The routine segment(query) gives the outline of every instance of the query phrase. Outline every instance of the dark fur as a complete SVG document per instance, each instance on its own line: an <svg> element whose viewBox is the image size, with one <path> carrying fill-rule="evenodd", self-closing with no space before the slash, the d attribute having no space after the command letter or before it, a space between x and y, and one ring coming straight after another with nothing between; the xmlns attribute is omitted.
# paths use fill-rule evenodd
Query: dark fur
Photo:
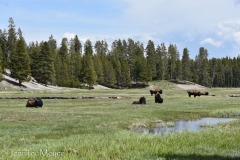
<svg viewBox="0 0 240 160"><path fill-rule="evenodd" d="M131 104L146 104L146 98L144 97L140 97L139 101L135 101Z"/></svg>
<svg viewBox="0 0 240 160"><path fill-rule="evenodd" d="M203 95L209 95L209 93L205 91L201 91L200 94Z"/></svg>
<svg viewBox="0 0 240 160"><path fill-rule="evenodd" d="M191 90L187 91L190 98L192 94L193 95L195 99L196 96L199 96L200 98L201 94L200 91L196 90Z"/></svg>
<svg viewBox="0 0 240 160"><path fill-rule="evenodd" d="M35 108L41 107L42 109L43 104L43 100L42 102L41 98L29 98L27 102L26 107L37 107Z"/></svg>
<svg viewBox="0 0 240 160"><path fill-rule="evenodd" d="M150 91L151 96L152 95L157 93L158 91L161 95L163 93L162 89L153 89L151 90Z"/></svg>
<svg viewBox="0 0 240 160"><path fill-rule="evenodd" d="M161 97L159 92L158 91L155 95L155 103L163 103L163 99Z"/></svg>

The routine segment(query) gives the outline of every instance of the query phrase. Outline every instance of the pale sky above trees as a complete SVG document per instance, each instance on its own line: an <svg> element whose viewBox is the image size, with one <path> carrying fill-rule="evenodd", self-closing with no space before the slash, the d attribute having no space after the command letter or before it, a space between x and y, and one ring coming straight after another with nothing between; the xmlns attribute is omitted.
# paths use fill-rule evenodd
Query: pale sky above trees
<svg viewBox="0 0 240 160"><path fill-rule="evenodd" d="M183 49L187 47L191 58L195 58L199 51L200 46L208 50L209 58L215 57L220 58L228 56L233 57L237 57L240 53L240 0L148 0L150 1L142 0L56 0L1 0L0 3L1 10L0 29L8 29L8 21L11 16L17 28L21 28L24 37L27 43L34 41L47 41L51 35L56 39L59 46L63 37L70 39L77 35L83 44L89 38L94 45L97 40L107 40L110 47L113 41L119 39L126 39L131 38L135 41L141 41L146 48L148 40L152 40L156 46L164 42L167 47L170 44L176 44L181 55L183 54Z"/></svg>

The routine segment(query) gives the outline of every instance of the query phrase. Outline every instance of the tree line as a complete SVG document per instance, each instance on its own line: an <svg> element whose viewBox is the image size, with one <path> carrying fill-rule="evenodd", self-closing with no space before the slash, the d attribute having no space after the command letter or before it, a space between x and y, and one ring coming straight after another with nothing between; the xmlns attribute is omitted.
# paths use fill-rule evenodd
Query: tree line
<svg viewBox="0 0 240 160"><path fill-rule="evenodd" d="M19 84L30 80L32 76L38 81L44 84L50 84L68 87L82 87L86 85L90 87L95 84L99 84L110 87L130 87L132 82L139 83L147 83L151 81L162 80L179 80L190 81L208 87L240 87L240 56L232 58L228 57L220 58L208 58L208 51L203 47L199 47L199 52L194 59L189 58L189 49L184 48L181 55L175 44L170 44L168 47L163 43L155 45L153 41L149 40L146 47L140 42L130 38L126 40L115 40L109 48L106 40L97 41L94 45L89 39L82 45L77 35L71 39L63 38L59 47L57 47L57 42L51 34L48 41L26 43L20 28L16 31L16 27L13 18L9 17L9 23L8 30L4 29L0 31L0 73L3 73L9 68L11 72L10 76L18 80ZM0 74L0 81L4 75Z"/></svg>

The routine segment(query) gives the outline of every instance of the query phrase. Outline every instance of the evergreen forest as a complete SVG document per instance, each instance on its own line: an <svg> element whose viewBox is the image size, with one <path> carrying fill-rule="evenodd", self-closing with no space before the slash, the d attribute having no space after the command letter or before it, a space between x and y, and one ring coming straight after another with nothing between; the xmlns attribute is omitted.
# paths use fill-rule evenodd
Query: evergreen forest
<svg viewBox="0 0 240 160"><path fill-rule="evenodd" d="M5 73L8 68L11 72L10 76L16 79L20 83L30 81L32 77L41 83L61 86L66 87L72 87L81 88L85 86L91 87L95 84L100 84L108 87L119 88L117 87L126 88L130 87L134 83L141 83L148 84L148 82L160 80L189 81L208 87L240 87L240 56L232 58L229 57L215 58L208 59L208 51L205 47L200 47L195 59L191 59L187 47L182 50L184 51L179 51L175 43L165 47L165 43L156 44L150 39L145 47L141 42L130 39L124 40L119 39L112 42L112 44L107 44L106 40L97 41L93 44L89 38L82 45L77 35L73 39L62 38L60 46L57 46L57 42L51 34L48 41L34 42L26 43L20 28L16 28L13 18L9 17L9 24L7 29L0 29L0 73ZM1 74L0 79L3 80L3 75Z"/></svg>

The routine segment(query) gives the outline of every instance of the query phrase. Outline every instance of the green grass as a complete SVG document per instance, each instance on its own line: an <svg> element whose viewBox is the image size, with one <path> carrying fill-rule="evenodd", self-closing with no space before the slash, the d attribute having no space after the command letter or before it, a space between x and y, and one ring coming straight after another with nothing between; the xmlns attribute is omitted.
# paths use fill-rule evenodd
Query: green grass
<svg viewBox="0 0 240 160"><path fill-rule="evenodd" d="M113 96L118 96L122 98L118 99L103 98L89 99L43 99L44 104L42 108L25 108L27 99L1 99L0 106L0 159L23 159L62 159L71 160L80 159L138 159L211 159L240 159L240 148L239 144L240 134L240 121L238 120L225 124L220 124L213 128L206 127L206 129L195 132L184 131L184 132L161 136L148 134L143 134L131 131L130 129L155 126L157 121L162 121L168 126L172 126L171 121L178 119L184 120L197 119L204 117L230 117L239 118L240 108L240 98L236 97L229 97L230 94L239 94L240 90L233 88L216 88L206 89L211 95L214 94L217 96L204 96L193 98L189 98L186 91L177 88L175 83L165 81L153 82L149 84L163 89L163 104L155 104L154 97L150 95L149 88L141 89L119 90L84 90L78 89L74 90L48 91L42 91L30 92L14 90L0 92L2 96L16 97L59 96L64 96L68 97L75 96L79 97L84 96L104 97ZM132 104L133 101L138 100L140 96L145 96L147 100L147 105L136 105Z"/></svg>

